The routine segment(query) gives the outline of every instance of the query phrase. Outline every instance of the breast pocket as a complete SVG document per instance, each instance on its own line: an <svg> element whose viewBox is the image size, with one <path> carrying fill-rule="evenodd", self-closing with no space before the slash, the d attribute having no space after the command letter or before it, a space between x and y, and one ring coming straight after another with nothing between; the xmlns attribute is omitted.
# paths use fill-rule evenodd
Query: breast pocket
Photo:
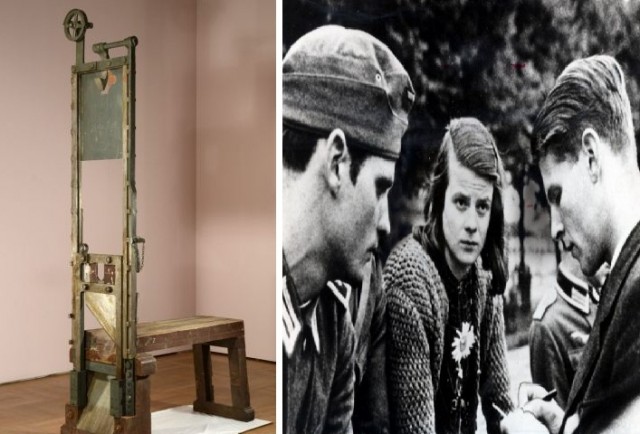
<svg viewBox="0 0 640 434"><path fill-rule="evenodd" d="M570 363L575 372L577 370L583 355L584 347L579 347L581 348L576 348L571 350L570 349L568 354Z"/></svg>

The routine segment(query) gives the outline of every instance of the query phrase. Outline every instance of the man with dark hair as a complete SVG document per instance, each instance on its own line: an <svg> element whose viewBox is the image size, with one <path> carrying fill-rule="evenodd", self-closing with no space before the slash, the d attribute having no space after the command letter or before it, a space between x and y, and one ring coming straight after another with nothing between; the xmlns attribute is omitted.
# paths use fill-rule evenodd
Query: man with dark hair
<svg viewBox="0 0 640 434"><path fill-rule="evenodd" d="M540 393L536 392L522 410L513 413L503 420L504 432L533 432L537 417L551 433L565 432L637 432L640 420L640 314L640 199L640 174L636 160L636 149L630 106L623 73L618 63L610 56L600 55L574 61L562 73L545 101L534 126L534 152L537 156L551 210L552 232L580 263L582 273L592 276L605 261L611 264L610 274L602 290L594 325L573 382L564 413L555 402L539 399Z"/></svg>
<svg viewBox="0 0 640 434"><path fill-rule="evenodd" d="M401 138L407 128L408 116L414 97L412 85L405 69L385 45L366 33L337 26L325 26L308 33L291 46L283 61L283 395L284 433L388 432L388 411L384 357L384 300L379 278L379 267L374 259L380 234L389 232L387 193L393 182L395 162L399 155Z"/></svg>

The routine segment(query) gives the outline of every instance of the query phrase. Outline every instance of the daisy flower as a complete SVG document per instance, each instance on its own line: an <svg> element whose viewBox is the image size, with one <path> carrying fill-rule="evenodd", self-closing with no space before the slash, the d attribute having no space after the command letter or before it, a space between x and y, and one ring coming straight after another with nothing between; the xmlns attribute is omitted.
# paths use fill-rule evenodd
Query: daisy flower
<svg viewBox="0 0 640 434"><path fill-rule="evenodd" d="M476 340L474 331L474 327L467 322L462 322L462 330L456 330L457 335L452 344L453 350L452 354L455 361L459 363L469 355Z"/></svg>

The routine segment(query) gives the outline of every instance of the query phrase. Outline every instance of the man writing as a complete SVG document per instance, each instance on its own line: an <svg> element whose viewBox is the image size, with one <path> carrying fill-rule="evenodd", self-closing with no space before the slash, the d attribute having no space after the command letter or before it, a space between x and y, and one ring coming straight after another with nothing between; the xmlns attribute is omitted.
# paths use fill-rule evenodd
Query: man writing
<svg viewBox="0 0 640 434"><path fill-rule="evenodd" d="M370 324L371 320L359 307L370 300L369 289L376 289L378 285L370 285L371 274L377 267L372 262L380 234L389 232L387 193L393 182L395 161L399 156L401 138L407 127L407 117L415 95L406 71L386 46L366 33L337 26L326 26L308 33L293 44L283 61L283 305L283 414L286 433L334 433L351 432L356 370L356 346L361 335L355 335L353 318L361 317ZM366 329L368 325L356 320L356 328Z"/></svg>
<svg viewBox="0 0 640 434"><path fill-rule="evenodd" d="M534 152L537 156L551 210L552 232L580 263L582 273L592 276L605 261L611 264L611 272L602 290L595 322L572 385L564 413L555 402L533 399L502 421L503 432L535 432L538 419L550 433L634 432L638 430L640 382L640 253L640 174L636 161L636 151L630 106L622 70L617 62L610 56L595 56L572 62L562 73L545 101L534 126ZM530 398L540 397L539 392Z"/></svg>

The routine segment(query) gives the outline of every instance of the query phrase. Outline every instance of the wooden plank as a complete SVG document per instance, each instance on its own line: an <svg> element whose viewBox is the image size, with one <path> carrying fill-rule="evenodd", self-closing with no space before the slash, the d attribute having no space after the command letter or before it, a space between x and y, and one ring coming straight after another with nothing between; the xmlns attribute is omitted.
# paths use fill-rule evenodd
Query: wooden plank
<svg viewBox="0 0 640 434"><path fill-rule="evenodd" d="M195 410L197 408L200 402L214 401L214 388L212 382L212 366L211 361L210 346L206 344L198 344L193 346L194 370L196 389L196 394L197 398L193 405Z"/></svg>
<svg viewBox="0 0 640 434"><path fill-rule="evenodd" d="M93 314L112 341L116 341L116 297L111 295L104 294L93 292L85 292L85 304Z"/></svg>
<svg viewBox="0 0 640 434"><path fill-rule="evenodd" d="M89 397L87 406L82 411L78 420L77 428L92 433L113 433L114 421L110 414L110 386L106 376L94 373L91 377L88 393Z"/></svg>
<svg viewBox="0 0 640 434"><path fill-rule="evenodd" d="M97 362L111 364L115 365L116 361L116 344L110 339L109 339L104 330L93 330L85 332L85 356L87 361Z"/></svg>
<svg viewBox="0 0 640 434"><path fill-rule="evenodd" d="M143 337L148 336L153 336L193 330L205 327L242 327L242 322L241 320L209 316L196 316L194 317L183 318L143 323L139 324L138 329L138 335Z"/></svg>
<svg viewBox="0 0 640 434"><path fill-rule="evenodd" d="M247 375L245 347L244 337L239 337L233 346L229 348L229 368L231 388L233 406L237 408L245 408L253 412L250 408L250 402L249 389Z"/></svg>
<svg viewBox="0 0 640 434"><path fill-rule="evenodd" d="M153 351L207 343L243 336L244 332L244 324L242 320L207 316L194 317L143 323L138 324L137 335L137 353L143 353ZM98 329L86 331L86 354L87 360L98 361L105 363L115 363L116 344L110 339L104 330Z"/></svg>
<svg viewBox="0 0 640 434"><path fill-rule="evenodd" d="M135 365L135 369L136 377L146 377L151 375L156 372L156 358L149 354L142 353L136 356Z"/></svg>

